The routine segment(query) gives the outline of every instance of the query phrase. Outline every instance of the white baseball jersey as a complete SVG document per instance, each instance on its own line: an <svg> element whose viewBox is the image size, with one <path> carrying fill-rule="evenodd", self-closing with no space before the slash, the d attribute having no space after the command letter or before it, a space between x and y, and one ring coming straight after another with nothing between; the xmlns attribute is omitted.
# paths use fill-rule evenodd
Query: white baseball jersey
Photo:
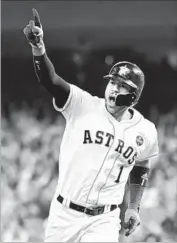
<svg viewBox="0 0 177 243"><path fill-rule="evenodd" d="M60 149L59 162L59 178L55 198L60 194L62 197L82 205L121 204L123 199L125 187L129 174L133 167L136 160L142 161L157 155L158 151L157 133L154 124L146 119L134 108L130 108L134 116L129 120L125 120L118 122L106 109L105 104L105 100L101 98L95 97L79 88L74 85L70 85L70 94L66 103L62 109L58 108L53 99L53 103L56 110L62 113L66 120L66 126Z"/></svg>

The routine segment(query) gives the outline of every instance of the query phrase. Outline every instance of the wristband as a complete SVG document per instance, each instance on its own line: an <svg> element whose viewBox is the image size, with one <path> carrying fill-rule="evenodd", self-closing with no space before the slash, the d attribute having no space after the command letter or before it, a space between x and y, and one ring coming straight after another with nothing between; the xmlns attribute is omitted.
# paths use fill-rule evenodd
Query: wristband
<svg viewBox="0 0 177 243"><path fill-rule="evenodd" d="M32 47L32 54L35 56L40 56L44 55L44 54L46 51L45 47L43 44L42 47L38 48L36 47Z"/></svg>

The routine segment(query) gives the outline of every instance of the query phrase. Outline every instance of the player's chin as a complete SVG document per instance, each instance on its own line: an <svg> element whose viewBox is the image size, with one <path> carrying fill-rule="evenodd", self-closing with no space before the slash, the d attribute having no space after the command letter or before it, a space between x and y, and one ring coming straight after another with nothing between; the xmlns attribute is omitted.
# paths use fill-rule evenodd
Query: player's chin
<svg viewBox="0 0 177 243"><path fill-rule="evenodd" d="M107 110L112 114L114 114L116 111L118 107L114 104L113 103L108 101L106 104Z"/></svg>

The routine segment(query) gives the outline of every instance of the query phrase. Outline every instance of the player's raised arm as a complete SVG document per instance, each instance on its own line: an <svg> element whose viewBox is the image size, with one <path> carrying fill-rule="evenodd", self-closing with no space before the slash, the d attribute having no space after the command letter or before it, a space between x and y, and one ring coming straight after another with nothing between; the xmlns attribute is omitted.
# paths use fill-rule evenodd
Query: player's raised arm
<svg viewBox="0 0 177 243"><path fill-rule="evenodd" d="M66 102L69 95L70 89L70 85L63 79L59 76L58 76L52 63L48 57L46 53L45 45L43 39L43 31L42 26L39 15L36 9L33 8L32 11L34 20L31 20L27 26L23 30L26 37L29 43L32 47L33 58L36 75L39 81L49 92L56 99L58 107L63 107Z"/></svg>

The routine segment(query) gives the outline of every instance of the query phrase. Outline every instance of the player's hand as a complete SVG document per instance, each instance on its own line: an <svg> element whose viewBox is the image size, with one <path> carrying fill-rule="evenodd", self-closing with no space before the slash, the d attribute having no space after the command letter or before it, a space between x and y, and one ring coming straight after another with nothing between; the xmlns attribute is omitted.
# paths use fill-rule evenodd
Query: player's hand
<svg viewBox="0 0 177 243"><path fill-rule="evenodd" d="M137 210L128 208L125 213L124 221L123 224L123 228L127 230L126 231L125 235L128 237L131 233L135 231L135 230L140 224L140 218L139 214Z"/></svg>
<svg viewBox="0 0 177 243"><path fill-rule="evenodd" d="M36 9L33 8L32 11L34 20L31 20L27 26L25 27L23 31L30 45L35 48L39 48L43 46L44 45L43 40L43 31L42 26L41 24L39 15Z"/></svg>

